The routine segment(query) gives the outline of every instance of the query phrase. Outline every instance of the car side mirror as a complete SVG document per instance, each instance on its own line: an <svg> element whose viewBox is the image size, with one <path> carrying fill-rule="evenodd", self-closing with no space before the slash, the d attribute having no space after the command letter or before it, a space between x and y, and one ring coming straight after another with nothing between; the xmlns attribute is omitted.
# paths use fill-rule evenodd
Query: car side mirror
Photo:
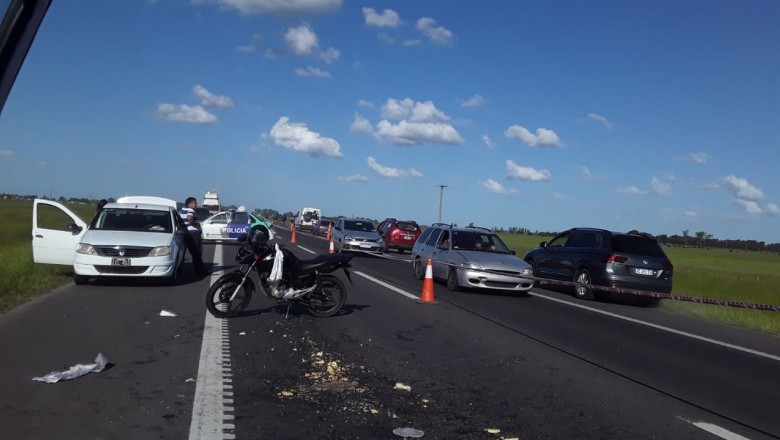
<svg viewBox="0 0 780 440"><path fill-rule="evenodd" d="M78 224L73 223L72 224L68 224L66 228L69 231L74 233L78 233L82 231L83 229L83 227L76 225Z"/></svg>
<svg viewBox="0 0 780 440"><path fill-rule="evenodd" d="M543 248L545 248L547 243L546 241L541 241L543 242L540 242L539 246Z"/></svg>
<svg viewBox="0 0 780 440"><path fill-rule="evenodd" d="M510 252L512 255L516 255L516 251L514 250L510 250Z"/></svg>

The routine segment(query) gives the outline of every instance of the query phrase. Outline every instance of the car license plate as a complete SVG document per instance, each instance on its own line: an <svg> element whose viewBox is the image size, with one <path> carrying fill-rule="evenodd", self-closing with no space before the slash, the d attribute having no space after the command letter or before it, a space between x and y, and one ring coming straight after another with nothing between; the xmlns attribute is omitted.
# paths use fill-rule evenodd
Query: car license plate
<svg viewBox="0 0 780 440"><path fill-rule="evenodd" d="M131 259L126 259L128 258L122 259L115 258L113 259L112 260L112 266L130 266L131 264Z"/></svg>
<svg viewBox="0 0 780 440"><path fill-rule="evenodd" d="M366 243L361 243L360 246L360 248L371 248L371 245Z"/></svg>
<svg viewBox="0 0 780 440"><path fill-rule="evenodd" d="M652 276L654 273L654 271L650 269L640 268L635 268L635 273L638 275Z"/></svg>
<svg viewBox="0 0 780 440"><path fill-rule="evenodd" d="M403 238L407 240L411 240L415 237L412 235L404 235Z"/></svg>

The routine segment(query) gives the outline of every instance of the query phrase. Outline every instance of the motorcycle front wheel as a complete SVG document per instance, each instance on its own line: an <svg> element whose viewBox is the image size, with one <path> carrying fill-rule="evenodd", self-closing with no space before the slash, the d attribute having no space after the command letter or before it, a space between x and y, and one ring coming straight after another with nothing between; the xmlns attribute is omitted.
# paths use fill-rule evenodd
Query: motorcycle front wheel
<svg viewBox="0 0 780 440"><path fill-rule="evenodd" d="M345 303L347 294L346 286L338 277L331 275L320 275L322 286L322 290L316 290L309 295L306 302L306 307L311 314L317 317L329 317L338 313Z"/></svg>
<svg viewBox="0 0 780 440"><path fill-rule="evenodd" d="M207 308L212 315L218 318L228 318L237 315L246 309L250 302L252 295L252 288L251 283L245 283L242 285L243 278L238 278L218 281L211 285L206 296L206 304ZM238 287L238 292L231 302L230 298Z"/></svg>

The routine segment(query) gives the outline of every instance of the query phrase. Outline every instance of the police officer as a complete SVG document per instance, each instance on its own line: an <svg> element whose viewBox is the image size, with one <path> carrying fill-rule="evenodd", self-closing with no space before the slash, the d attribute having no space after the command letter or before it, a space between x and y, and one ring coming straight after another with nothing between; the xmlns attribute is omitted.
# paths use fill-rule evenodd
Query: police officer
<svg viewBox="0 0 780 440"><path fill-rule="evenodd" d="M197 200L193 197L188 197L185 202L183 207L180 211L180 215L188 230L188 234L185 234L185 243L192 257L194 266L197 273L203 275L209 274L210 270L206 268L202 260L201 235L201 226L196 219L194 209L197 205Z"/></svg>

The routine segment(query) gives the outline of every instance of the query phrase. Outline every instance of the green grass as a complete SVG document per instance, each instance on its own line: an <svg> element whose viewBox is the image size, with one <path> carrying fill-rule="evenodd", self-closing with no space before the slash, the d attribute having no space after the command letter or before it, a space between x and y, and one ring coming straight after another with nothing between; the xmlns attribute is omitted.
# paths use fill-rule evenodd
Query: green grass
<svg viewBox="0 0 780 440"><path fill-rule="evenodd" d="M72 267L38 264L33 263L32 250L32 201L12 200L0 200L0 210L5 221L0 231L0 313L3 313L46 292L72 281ZM86 221L90 221L96 208L91 205L69 205L69 209ZM45 217L41 222L48 224L62 220Z"/></svg>
<svg viewBox="0 0 780 440"><path fill-rule="evenodd" d="M718 249L671 248L664 247L675 267L674 294L717 299L726 299L750 303L780 305L780 272L780 255L764 252L752 252ZM33 264L31 242L32 212L32 201L0 200L0 211L6 221L0 231L0 314L41 294L72 281L72 267ZM752 329L780 336L780 313L670 300L663 300L659 307L670 312L695 316L739 327ZM552 237L502 233L501 238L519 257ZM95 207L91 205L68 204L68 208L87 222L93 217ZM41 221L47 224L62 225L65 220L51 212L45 212Z"/></svg>

